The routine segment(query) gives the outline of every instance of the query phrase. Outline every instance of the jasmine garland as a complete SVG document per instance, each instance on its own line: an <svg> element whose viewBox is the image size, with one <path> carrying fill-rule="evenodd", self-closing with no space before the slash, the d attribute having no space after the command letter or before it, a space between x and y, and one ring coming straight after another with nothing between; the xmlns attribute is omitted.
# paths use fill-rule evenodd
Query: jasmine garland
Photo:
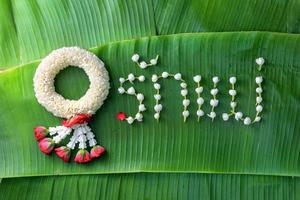
<svg viewBox="0 0 300 200"><path fill-rule="evenodd" d="M96 56L89 51L76 47L65 47L55 50L43 59L37 69L33 80L35 95L39 103L55 116L65 119L61 125L48 128L41 126L37 126L34 130L35 137L38 142L38 146L43 153L49 154L54 150L57 155L65 162L69 162L72 150L78 146L79 150L73 160L78 163L84 163L89 162L93 159L101 156L105 151L104 147L100 146L96 140L95 136L88 124L93 114L101 107L109 92L109 78L108 73L104 66L103 62ZM90 82L90 86L85 95L78 100L74 100L66 99L55 91L54 82L54 78L60 71L69 66L76 66L84 70L88 77ZM68 137L70 141L64 146L58 146Z"/></svg>

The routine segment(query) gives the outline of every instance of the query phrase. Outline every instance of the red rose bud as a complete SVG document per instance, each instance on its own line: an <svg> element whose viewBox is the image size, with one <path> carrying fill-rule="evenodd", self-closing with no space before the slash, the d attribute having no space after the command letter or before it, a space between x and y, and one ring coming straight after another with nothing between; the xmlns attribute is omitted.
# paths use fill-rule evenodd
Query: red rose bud
<svg viewBox="0 0 300 200"><path fill-rule="evenodd" d="M70 148L65 146L62 146L54 149L55 152L58 156L59 157L65 162L69 162L70 158L71 150Z"/></svg>
<svg viewBox="0 0 300 200"><path fill-rule="evenodd" d="M68 120L66 120L62 121L62 125L69 128L77 124L82 124L90 121L92 116L93 115L87 114L80 114L78 115L77 115Z"/></svg>
<svg viewBox="0 0 300 200"><path fill-rule="evenodd" d="M49 138L42 138L44 139L40 140L38 144L41 151L46 154L50 154L52 151L54 147L55 143L54 143L53 139Z"/></svg>
<svg viewBox="0 0 300 200"><path fill-rule="evenodd" d="M41 126L36 127L34 129L35 139L38 141L46 137L48 133L48 131L45 127Z"/></svg>
<svg viewBox="0 0 300 200"><path fill-rule="evenodd" d="M94 146L91 150L90 154L91 158L97 158L101 156L103 153L104 155L105 149L105 148L99 145L95 145L97 146Z"/></svg>
<svg viewBox="0 0 300 200"><path fill-rule="evenodd" d="M80 149L76 155L75 159L74 160L75 162L80 163L86 163L91 161L91 159L90 155L88 151L83 149Z"/></svg>
<svg viewBox="0 0 300 200"><path fill-rule="evenodd" d="M119 120L124 121L126 118L126 114L123 112L119 112L118 114L117 112L116 118Z"/></svg>

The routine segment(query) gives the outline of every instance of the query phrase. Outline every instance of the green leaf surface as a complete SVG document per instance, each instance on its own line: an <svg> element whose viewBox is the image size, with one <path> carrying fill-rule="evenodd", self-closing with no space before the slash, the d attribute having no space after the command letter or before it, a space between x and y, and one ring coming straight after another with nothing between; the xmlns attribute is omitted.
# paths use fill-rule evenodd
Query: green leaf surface
<svg viewBox="0 0 300 200"><path fill-rule="evenodd" d="M127 39L138 38L142 36L159 35L188 32L253 31L269 31L295 33L300 33L300 5L299 0L266 0L262 1L244 0L237 0L233 3L229 0L142 0L88 0L84 1L78 0L53 0L49 1L39 0L0 0L1 11L0 16L0 68L10 67L34 61L46 55L52 50L64 46L76 45L87 48L95 47L110 42Z"/></svg>
<svg viewBox="0 0 300 200"><path fill-rule="evenodd" d="M31 62L48 54L52 50L64 46L73 46L75 45L87 48L98 46L109 42L151 35L155 35L155 27L153 9L151 0L135 1L125 0L90 0L86 1L76 0L53 0L49 1L39 0L28 0L24 1L14 0L0 0L0 6L1 10L0 15L0 68L10 66Z"/></svg>
<svg viewBox="0 0 300 200"><path fill-rule="evenodd" d="M32 79L38 62L15 68L0 73L0 102L6 102L0 108L0 161L0 177L38 176L49 175L140 172L188 172L256 174L294 176L300 176L299 158L300 148L299 142L300 92L299 36L290 34L245 32L243 33L222 33L184 34L146 38L109 44L93 50L106 64L111 80L110 94L104 105L93 118L91 126L101 144L106 147L108 153L101 158L87 165L79 165L74 163L66 164L54 155L46 156L40 152L33 136L33 128L38 125L53 126L59 125L60 121L42 107L34 97ZM246 126L232 119L228 122L223 122L220 116L222 112L228 112L230 99L228 78L233 75L237 76L238 105L242 112L252 117L255 113L255 77L258 73L254 60L257 56L263 56L267 62L261 73L264 77L263 89L264 109L262 123ZM154 91L150 76L154 73L159 74L164 71L172 73L181 72L188 84L189 94L192 103L189 108L191 115L184 124L181 114L183 108L179 84L171 80L161 82L164 108L159 124L153 117ZM115 119L115 113L122 111L133 115L137 109L137 102L135 98L117 93L119 77L126 76L131 72L137 75L145 74L147 81L135 85L136 89L145 94L145 103L148 109L144 116L144 122L131 125ZM196 96L194 92L195 84L191 78L199 73L203 76L204 96L206 102L211 98L209 91L212 87L211 77L215 75L220 76L220 105L216 110L218 116L213 123L207 116L197 123L196 116ZM76 98L85 91L88 84L85 75L79 70L71 70L67 73L61 73L56 82L57 90L65 96ZM135 52L139 52L143 59L149 59L158 54L160 55L159 65L145 70L139 69L131 60L131 55ZM207 102L203 109L206 113L210 111L210 106Z"/></svg>
<svg viewBox="0 0 300 200"><path fill-rule="evenodd" d="M165 34L189 32L210 32L214 31L218 32L229 31L268 31L277 32L300 33L300 0L263 0L259 1L247 0L240 0L236 1L228 0L184 0L154 0L155 18L157 28L159 34Z"/></svg>
<svg viewBox="0 0 300 200"><path fill-rule="evenodd" d="M138 174L123 174L101 175L71 176L58 176L44 177L24 178L4 179L0 186L0 199L46 199L108 199L112 200L116 199L133 200L148 199L146 200L165 199L199 199L203 200L207 199L212 200L216 199L245 200L250 199L295 200L300 198L300 183L299 178L285 177L238 175L195 174L184 174L154 173L150 174L144 173Z"/></svg>

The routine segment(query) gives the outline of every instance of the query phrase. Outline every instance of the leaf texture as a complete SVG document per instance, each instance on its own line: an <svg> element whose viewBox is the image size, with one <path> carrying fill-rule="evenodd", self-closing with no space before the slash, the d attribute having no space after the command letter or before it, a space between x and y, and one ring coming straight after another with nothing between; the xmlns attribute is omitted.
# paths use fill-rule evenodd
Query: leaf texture
<svg viewBox="0 0 300 200"><path fill-rule="evenodd" d="M0 161L0 177L9 177L55 175L142 172L176 172L253 174L299 176L299 130L300 126L297 122L300 116L299 53L299 35L273 33L245 32L243 33L219 33L183 34L146 38L109 44L92 50L106 63L111 79L110 94L104 105L94 117L91 126L98 140L109 151L104 157L87 165L65 164L55 156L45 156L39 150L33 136L33 128L38 125L55 126L61 122L37 103L33 93L32 79L38 62L8 70L0 74L0 102L6 102L0 109ZM266 64L261 73L264 77L263 89L264 109L262 123L246 126L232 119L225 123L221 118L221 113L229 111L230 96L228 94L229 87L228 78L233 75L237 76L238 105L240 110L251 117L255 115L255 76L259 74L254 59L262 55L266 60ZM184 124L181 114L183 108L179 84L171 80L161 82L164 108L160 122L156 122L153 117L154 91L150 76L154 73L161 74L164 70L172 73L181 72L188 84L189 94L192 103L189 108L191 115ZM131 125L115 120L115 114L121 111L134 115L137 109L137 102L134 97L123 96L117 93L119 76L125 77L131 72L137 75L145 74L147 80L143 83L135 84L136 89L145 94L145 103L148 109L144 116L144 122ZM201 74L203 78L204 98L208 102L211 97L209 91L212 87L211 77L215 75L220 76L220 105L216 110L218 116L213 123L207 116L198 123L195 116L196 106L195 84L191 78L196 74ZM57 90L63 95L73 98L79 98L84 92L88 85L87 77L79 70L69 70L61 74L56 81ZM139 52L144 60L160 55L159 65L142 71L131 60L131 55L135 52ZM206 103L203 108L207 114L210 110L210 105Z"/></svg>
<svg viewBox="0 0 300 200"><path fill-rule="evenodd" d="M0 0L1 9L0 20L1 20L0 29L0 68L22 64L31 62L44 56L54 49L64 46L72 46L77 45L85 48L89 48L105 44L109 42L146 36L155 34L155 28L153 8L150 0L141 1L107 0L102 1L96 0L80 1L82 0L53 0L49 1L39 0L30 0L26 1L12 0Z"/></svg>
<svg viewBox="0 0 300 200"><path fill-rule="evenodd" d="M290 0L286 1L278 0L266 0L262 1L242 0L233 2L230 0L218 0L214 1L210 0L188 0L184 1L180 0L154 0L155 18L157 28L159 34L165 34L189 32L209 32L240 31L265 31L278 32L299 33L300 13L300 2L297 0Z"/></svg>
<svg viewBox="0 0 300 200"><path fill-rule="evenodd" d="M75 0L53 0L49 1L39 0L29 0L25 1L13 0L1 0L0 29L0 68L6 68L34 61L48 54L52 50L64 46L71 46L75 45L87 48L99 46L111 42L145 36L192 32L250 31L265 31L295 33L299 33L300 17L300 4L298 0L266 0L262 1L244 0L238 0L233 3L229 0L222 1L216 0L147 0L143 1L137 0L89 0L85 1Z"/></svg>
<svg viewBox="0 0 300 200"><path fill-rule="evenodd" d="M204 174L184 174L162 173L139 173L137 174L117 174L105 175L63 176L39 177L26 178L4 179L0 186L0 195L1 199L70 199L109 199L114 200L129 199L133 200L146 199L152 200L159 199L226 199L236 200L241 199L245 200L252 199L293 200L299 199L299 195L300 183L299 178L268 176L238 175Z"/></svg>

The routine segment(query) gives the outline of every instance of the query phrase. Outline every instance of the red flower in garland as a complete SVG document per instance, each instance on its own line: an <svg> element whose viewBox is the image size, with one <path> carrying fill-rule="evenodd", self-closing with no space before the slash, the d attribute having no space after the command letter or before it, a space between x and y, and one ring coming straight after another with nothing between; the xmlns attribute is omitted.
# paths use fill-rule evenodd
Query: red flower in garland
<svg viewBox="0 0 300 200"><path fill-rule="evenodd" d="M75 162L80 163L86 163L91 161L91 159L90 155L88 151L83 149L80 149L76 155L75 159L74 160Z"/></svg>
<svg viewBox="0 0 300 200"><path fill-rule="evenodd" d="M123 112L119 112L118 114L117 112L116 118L119 120L124 121L126 118L126 114Z"/></svg>
<svg viewBox="0 0 300 200"><path fill-rule="evenodd" d="M99 145L95 145L97 146L94 146L91 150L90 154L91 158L95 158L99 157L105 153L105 148Z"/></svg>
<svg viewBox="0 0 300 200"><path fill-rule="evenodd" d="M47 154L47 155L51 153L53 149L55 144L53 139L49 138L43 138L43 139L39 141L38 145L40 149L43 153Z"/></svg>
<svg viewBox="0 0 300 200"><path fill-rule="evenodd" d="M48 133L48 132L47 128L46 128L42 126L39 126L34 128L35 139L38 141L46 137Z"/></svg>
<svg viewBox="0 0 300 200"><path fill-rule="evenodd" d="M90 121L92 116L93 115L85 114L79 114L68 120L64 120L62 123L63 125L64 126L69 128L75 125L76 124L82 124Z"/></svg>
<svg viewBox="0 0 300 200"><path fill-rule="evenodd" d="M65 162L69 162L71 153L71 149L65 146L60 146L62 147L55 148L54 152L55 150L55 152L58 156L59 157Z"/></svg>

